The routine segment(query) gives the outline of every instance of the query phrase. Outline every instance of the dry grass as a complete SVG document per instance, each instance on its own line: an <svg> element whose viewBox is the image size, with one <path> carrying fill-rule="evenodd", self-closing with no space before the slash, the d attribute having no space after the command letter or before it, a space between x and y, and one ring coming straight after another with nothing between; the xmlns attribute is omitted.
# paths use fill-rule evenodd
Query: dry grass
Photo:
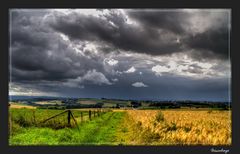
<svg viewBox="0 0 240 154"><path fill-rule="evenodd" d="M132 144L147 144L160 145L158 144L167 145L183 144L190 145L231 145L231 111L214 111L210 112L206 111L199 111L163 110L162 111L156 110L127 110L128 118L125 122L125 127L129 131L125 133L130 137L124 140Z"/></svg>
<svg viewBox="0 0 240 154"><path fill-rule="evenodd" d="M36 107L32 106L24 105L20 105L12 104L11 103L10 108L23 108L32 109L36 109Z"/></svg>
<svg viewBox="0 0 240 154"><path fill-rule="evenodd" d="M60 104L58 105L63 104L59 101L38 101L36 102L35 103L35 104L42 105L51 105Z"/></svg>
<svg viewBox="0 0 240 154"><path fill-rule="evenodd" d="M53 104L47 101L38 101L40 102L36 102L34 103L40 105L44 105Z"/></svg>
<svg viewBox="0 0 240 154"><path fill-rule="evenodd" d="M93 105L97 103L96 101L79 101L80 104Z"/></svg>

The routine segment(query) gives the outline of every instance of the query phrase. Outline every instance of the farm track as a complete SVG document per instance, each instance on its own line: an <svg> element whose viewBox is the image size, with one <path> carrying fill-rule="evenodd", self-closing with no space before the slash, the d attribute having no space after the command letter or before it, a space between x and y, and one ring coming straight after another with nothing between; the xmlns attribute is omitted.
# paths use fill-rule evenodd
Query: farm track
<svg viewBox="0 0 240 154"><path fill-rule="evenodd" d="M98 140L103 140L101 139L105 140L107 143L107 140L112 140L112 138L105 138L103 139L102 137L105 134L105 135L105 136L109 134L106 134L105 133L108 133L104 131L108 130L106 128L110 126L113 120L112 119L118 114L114 112L112 112L106 119L102 117L99 118L102 119L98 122L97 123L96 127L95 127L91 130L89 130L89 133L85 134L85 135L82 141L83 144L97 144L98 142ZM97 118L96 120L98 120ZM116 128L116 125L115 126Z"/></svg>
<svg viewBox="0 0 240 154"><path fill-rule="evenodd" d="M98 117L92 117L92 121L88 120L78 124L79 129L75 128L52 129L51 127L24 127L18 128L17 132L15 132L13 136L10 136L9 144L12 145L69 145L110 145L115 144L114 141L116 141L116 131L123 117L124 113L122 112L108 112Z"/></svg>

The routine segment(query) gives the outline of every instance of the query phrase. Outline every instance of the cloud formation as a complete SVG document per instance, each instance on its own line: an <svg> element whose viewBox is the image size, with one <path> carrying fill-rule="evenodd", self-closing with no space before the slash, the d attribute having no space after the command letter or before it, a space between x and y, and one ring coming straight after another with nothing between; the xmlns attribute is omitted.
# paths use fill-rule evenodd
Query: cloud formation
<svg viewBox="0 0 240 154"><path fill-rule="evenodd" d="M138 87L136 88L143 87L148 87L148 86L141 82L136 82L131 85L134 87Z"/></svg>
<svg viewBox="0 0 240 154"><path fill-rule="evenodd" d="M106 94L110 97L134 97L167 98L171 99L178 98L190 98L199 99L205 96L210 99L217 99L221 96L223 101L229 99L229 80L231 76L229 54L229 40L231 25L230 19L231 15L229 9L110 9L103 9L101 10L89 9L12 9L9 11L10 17L10 73L10 92L14 94L47 94L43 92L56 95L99 97ZM176 89L181 89L181 97L177 94L171 95L177 91ZM149 87L147 88L135 88L137 87ZM215 84L215 88L211 86Z"/></svg>
<svg viewBox="0 0 240 154"><path fill-rule="evenodd" d="M135 67L132 66L132 67L125 71L125 73L134 73L136 71Z"/></svg>

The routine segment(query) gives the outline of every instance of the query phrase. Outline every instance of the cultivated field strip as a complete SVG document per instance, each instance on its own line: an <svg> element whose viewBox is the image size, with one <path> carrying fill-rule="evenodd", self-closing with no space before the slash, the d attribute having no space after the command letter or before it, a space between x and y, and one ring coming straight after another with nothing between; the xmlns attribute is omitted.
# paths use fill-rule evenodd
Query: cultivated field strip
<svg viewBox="0 0 240 154"><path fill-rule="evenodd" d="M131 127L133 128L136 127L135 131L138 132L137 135L133 136L134 139L131 141L135 144L161 144L165 145L168 144L172 145L176 144L197 145L231 145L231 112L229 111L177 111L165 110L161 111L155 110L140 110L134 111L130 110L126 113L128 113L129 123L132 123Z"/></svg>

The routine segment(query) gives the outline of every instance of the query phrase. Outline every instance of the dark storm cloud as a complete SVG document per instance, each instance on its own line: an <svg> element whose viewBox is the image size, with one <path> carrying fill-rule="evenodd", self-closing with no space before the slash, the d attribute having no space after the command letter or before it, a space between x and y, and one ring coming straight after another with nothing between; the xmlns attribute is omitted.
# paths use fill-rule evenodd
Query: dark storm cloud
<svg viewBox="0 0 240 154"><path fill-rule="evenodd" d="M30 29L24 30L20 28L16 28L18 29L13 29L11 32L12 37L11 40L11 41L13 45L19 43L17 44L22 44L28 46L40 47L44 48L48 47L49 43L48 42L48 37L47 37L43 35L37 35L35 34L39 34L41 33L36 33L34 30Z"/></svg>
<svg viewBox="0 0 240 154"><path fill-rule="evenodd" d="M181 11L161 11L153 10L149 11L135 10L128 10L126 13L130 19L137 22L139 26L128 24L126 17L122 14L117 13L111 10L111 13L106 15L102 15L102 17L72 13L67 15L61 14L55 14L55 19L48 24L55 30L65 34L73 40L82 40L102 42L102 43L106 44L113 49L117 49L118 48L123 50L154 55L170 54L178 52L182 52L188 50L193 50L193 57L195 54L199 58L204 58L209 56L211 58L226 58L228 54L228 36L229 28L228 26L229 16L227 12L223 13L218 13L212 14L218 16L223 15L222 19L214 21L211 27L200 33L193 32L189 20L192 16L202 14L202 16L207 16L211 15L211 11L193 13ZM181 42L177 42L178 38ZM207 20L206 20L206 22L212 22Z"/></svg>
<svg viewBox="0 0 240 154"><path fill-rule="evenodd" d="M56 15L54 22L50 23L50 26L54 29L69 36L73 40L82 40L103 42L108 44L114 48L117 48L129 51L128 50L141 53L153 54L154 55L172 53L181 51L181 45L176 42L175 34L167 31L161 31L161 32L154 28L148 28L143 26L139 27L132 26L126 23L126 19L122 16L115 13L104 15L105 19L98 17L79 14L74 13L69 15Z"/></svg>
<svg viewBox="0 0 240 154"><path fill-rule="evenodd" d="M210 56L216 56L219 58L228 58L229 52L229 32L228 28L220 28L218 29L214 29L208 30L195 36L189 36L186 41L186 44L190 47L196 50L200 50L199 53L194 53L198 55L198 58L202 58Z"/></svg>
<svg viewBox="0 0 240 154"><path fill-rule="evenodd" d="M105 40L110 40L112 36L110 35L114 34L114 27L110 26L110 24L105 21L93 16L82 15L74 13L70 14L72 15L59 15L57 14L55 15L56 21L55 23L50 23L51 26L56 30L64 33L71 37L72 39L87 40L96 40L98 36L99 37L103 38Z"/></svg>
<svg viewBox="0 0 240 154"><path fill-rule="evenodd" d="M11 25L10 29L11 39L11 76L13 81L28 80L28 81L51 80L63 80L71 78L75 78L82 75L88 71L88 70L95 69L103 70L103 66L101 66L101 59L95 56L95 57L90 54L91 59L87 59L87 58L77 53L69 45L70 42L66 42L56 33L48 26L43 18L48 12L44 14L40 11L34 13L16 10L12 10L11 14L13 18L11 18ZM84 49L80 47L80 51ZM93 51L89 51L90 53Z"/></svg>
<svg viewBox="0 0 240 154"><path fill-rule="evenodd" d="M186 26L188 24L186 19L190 17L190 14L186 12L180 11L173 11L149 10L141 10L135 11L137 10L132 10L128 12L128 15L135 20L136 20L146 28L149 27L153 27L157 29L164 29L172 32L178 34L182 34L186 32L186 28L183 26Z"/></svg>
<svg viewBox="0 0 240 154"><path fill-rule="evenodd" d="M192 13L180 11L157 11L151 10L153 11L129 11L128 15L141 24L146 28L151 27L158 29L164 29L172 32L179 35L186 50L195 49L195 53L194 51L192 56L197 55L194 57L199 59L208 57L213 58L228 58L229 48L229 37L230 29L229 25L230 17L229 12L219 11L214 12L210 11L192 12ZM190 18L197 15L205 16L207 20L209 15L215 15L216 19L213 21L205 21L212 23L211 27L205 31L200 33L195 34L191 29L189 19ZM197 19L200 20L205 20L203 19ZM197 20L194 22L198 22Z"/></svg>
<svg viewBox="0 0 240 154"><path fill-rule="evenodd" d="M169 57L177 53L189 51L192 56L202 60L208 57L217 59L227 56L228 37L227 19L213 21L212 25L200 32L195 32L190 27L188 19L192 17L192 13L180 11L153 11L129 10L122 13L115 10L110 10L108 14L103 14L99 17L91 15L87 15L71 11L73 13L61 13L51 10L12 10L10 20L11 24L10 29L11 43L10 41L11 68L10 72L12 84L22 87L23 91L29 89L35 90L40 92L55 93L62 95L86 97L111 97L134 98L141 97L174 99L203 97L218 98L218 93L223 99L227 97L228 86L227 79L219 80L214 78L214 71L212 80L192 80L191 77L187 78L179 77L177 73L166 73L161 77L156 75L151 69L155 66L159 65L168 67L168 60L161 59L161 55ZM181 71L195 74L204 74L204 68L195 64L191 65L183 59L182 63L179 62L178 65L189 66ZM214 67L217 71L225 73L225 71L230 69L225 65L218 65ZM136 88L131 85L135 83L144 83L148 87L140 88ZM128 24L126 14L135 24ZM131 68L136 69L130 73L126 73ZM178 61L183 57L176 57Z"/></svg>

